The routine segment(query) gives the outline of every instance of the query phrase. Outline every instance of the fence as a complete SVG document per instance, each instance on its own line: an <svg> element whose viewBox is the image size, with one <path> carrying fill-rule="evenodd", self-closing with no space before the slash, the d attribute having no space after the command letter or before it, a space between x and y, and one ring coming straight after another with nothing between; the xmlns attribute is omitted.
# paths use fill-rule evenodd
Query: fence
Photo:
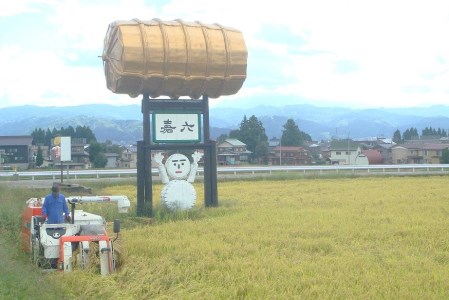
<svg viewBox="0 0 449 300"><path fill-rule="evenodd" d="M232 167L220 167L217 169L218 175L235 176L249 174L251 175L262 174L301 173L306 176L311 175L317 176L324 175L346 175L350 174L355 175L412 175L410 174L422 175L449 174L449 165L445 164L428 164L424 165L372 165L364 166L348 165L304 166L254 166ZM68 175L70 179L91 178L131 177L137 176L136 169L94 169L90 170L70 170ZM60 178L60 170L47 170L43 171L22 171L18 172L10 171L0 171L0 180L28 180L51 179L55 180ZM152 171L152 175L158 175L158 171L155 167ZM200 175L203 171L202 167L197 171ZM65 169L63 177L67 177L67 172Z"/></svg>

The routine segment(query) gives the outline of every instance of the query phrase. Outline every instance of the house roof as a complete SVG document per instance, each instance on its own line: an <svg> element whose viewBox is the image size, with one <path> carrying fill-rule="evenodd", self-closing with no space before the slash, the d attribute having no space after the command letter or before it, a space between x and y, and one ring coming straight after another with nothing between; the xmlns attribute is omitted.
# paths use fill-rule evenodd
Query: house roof
<svg viewBox="0 0 449 300"><path fill-rule="evenodd" d="M82 157L89 156L89 153L85 151L81 152L72 152L71 155L73 157L77 156Z"/></svg>
<svg viewBox="0 0 449 300"><path fill-rule="evenodd" d="M103 154L107 157L119 157L119 154L115 153L105 153Z"/></svg>
<svg viewBox="0 0 449 300"><path fill-rule="evenodd" d="M383 162L383 158L379 150L370 149L368 150L362 150L362 152L368 159L370 165L377 164L382 164Z"/></svg>
<svg viewBox="0 0 449 300"><path fill-rule="evenodd" d="M302 147L296 146L278 146L274 148L274 151L278 151L293 152L297 152L302 150L306 150Z"/></svg>
<svg viewBox="0 0 449 300"><path fill-rule="evenodd" d="M408 144L404 144L398 145L393 146L393 148L397 148L401 147L406 149L425 150L441 150L449 148L449 144L431 143L424 143L426 144L418 143L412 143Z"/></svg>
<svg viewBox="0 0 449 300"><path fill-rule="evenodd" d="M346 151L355 151L359 148L359 144L351 140L332 140L330 144L330 150L333 151L339 151L337 150Z"/></svg>
<svg viewBox="0 0 449 300"><path fill-rule="evenodd" d="M269 147L275 147L279 145L280 144L280 140L276 139L271 139L273 140L269 140Z"/></svg>
<svg viewBox="0 0 449 300"><path fill-rule="evenodd" d="M379 143L378 142L377 147L387 149L393 148L392 147L396 145L394 144L383 143Z"/></svg>
<svg viewBox="0 0 449 300"><path fill-rule="evenodd" d="M0 146L21 146L25 145L30 146L32 145L33 138L30 136L0 136Z"/></svg>
<svg viewBox="0 0 449 300"><path fill-rule="evenodd" d="M218 153L217 152L217 156L237 156L245 154L250 154L253 152L245 150L247 151L239 152L229 151Z"/></svg>
<svg viewBox="0 0 449 300"><path fill-rule="evenodd" d="M226 140L222 142L218 145L216 146L218 147L222 146L225 143L227 143L231 145L232 146L244 146L242 147L246 146L246 144L237 139L230 138L226 139Z"/></svg>
<svg viewBox="0 0 449 300"><path fill-rule="evenodd" d="M129 146L125 146L123 150L123 152L132 153L137 153L137 145L127 145Z"/></svg>

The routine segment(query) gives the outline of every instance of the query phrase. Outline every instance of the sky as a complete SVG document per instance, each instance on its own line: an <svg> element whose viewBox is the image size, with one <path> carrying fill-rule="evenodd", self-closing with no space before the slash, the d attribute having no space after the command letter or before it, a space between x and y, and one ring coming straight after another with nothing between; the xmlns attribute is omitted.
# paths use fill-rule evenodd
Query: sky
<svg viewBox="0 0 449 300"><path fill-rule="evenodd" d="M382 0L368 1L353 0L321 1L279 0L275 1L155 0L16 0L2 3L0 13L0 107L24 105L63 106L102 103L120 105L141 103L138 99L112 93L106 87L101 57L104 37L109 23L117 20L150 19L197 21L220 24L242 30L248 50L248 74L242 89L235 95L212 100L211 106L248 107L263 105L280 105L303 104L359 108L428 106L449 103L449 1L386 1Z"/></svg>

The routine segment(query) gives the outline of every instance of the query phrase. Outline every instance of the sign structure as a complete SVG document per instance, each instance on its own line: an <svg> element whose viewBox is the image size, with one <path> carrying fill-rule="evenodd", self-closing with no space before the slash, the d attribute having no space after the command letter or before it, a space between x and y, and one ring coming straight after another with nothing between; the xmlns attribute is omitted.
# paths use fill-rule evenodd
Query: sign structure
<svg viewBox="0 0 449 300"><path fill-rule="evenodd" d="M152 119L153 143L193 143L200 142L201 138L200 134L201 132L201 117L200 113L194 112L176 112L165 111L161 112L154 112L152 115Z"/></svg>
<svg viewBox="0 0 449 300"><path fill-rule="evenodd" d="M60 142L61 150L60 155L61 153L61 161L71 161L71 137L61 137Z"/></svg>
<svg viewBox="0 0 449 300"><path fill-rule="evenodd" d="M203 165L204 203L206 207L218 206L217 178L216 142L210 138L209 105L208 95L203 95L202 99L158 99L150 98L149 94L144 94L142 101L143 127L143 140L137 142L137 216L152 216L153 190L152 162L154 162L158 167L164 187L161 197L163 203L167 208L188 209L196 202L196 191L190 183L194 182L199 162ZM179 151L189 151L193 152L190 158L179 153ZM176 152L172 156L166 157L170 152ZM167 162L162 163L165 157ZM152 151L158 152L152 155Z"/></svg>
<svg viewBox="0 0 449 300"><path fill-rule="evenodd" d="M51 148L52 156L53 160L57 162L70 161L71 161L71 137L61 137L59 136L54 138L53 143L54 147Z"/></svg>

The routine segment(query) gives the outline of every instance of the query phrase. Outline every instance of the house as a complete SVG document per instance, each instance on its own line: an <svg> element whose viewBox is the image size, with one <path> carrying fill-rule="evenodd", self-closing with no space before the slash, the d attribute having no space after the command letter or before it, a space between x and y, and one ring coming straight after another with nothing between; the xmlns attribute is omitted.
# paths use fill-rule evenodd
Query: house
<svg viewBox="0 0 449 300"><path fill-rule="evenodd" d="M124 150L121 155L118 159L118 167L121 168L130 168L132 169L137 168L137 146L135 145L128 145ZM153 150L152 149L151 154L153 157L156 153L160 153L165 157L167 157L167 151L159 150ZM156 168L157 166L154 161L155 160L151 160L152 166L152 168Z"/></svg>
<svg viewBox="0 0 449 300"><path fill-rule="evenodd" d="M277 146L270 152L269 161L271 165L309 165L312 161L312 157L310 151L302 147L296 146Z"/></svg>
<svg viewBox="0 0 449 300"><path fill-rule="evenodd" d="M89 145L86 138L72 138L71 141L71 161L69 164L70 168L77 169L87 169L91 166L90 165L89 153L86 151L89 146Z"/></svg>
<svg viewBox="0 0 449 300"><path fill-rule="evenodd" d="M392 163L395 164L405 164L409 163L409 160L412 160L411 154L410 156L409 153L413 153L411 151L402 145L396 145L391 148L392 154ZM416 159L412 161L419 161L419 158L414 158Z"/></svg>
<svg viewBox="0 0 449 300"><path fill-rule="evenodd" d="M49 165L51 162L50 152L50 148L49 146L37 145L32 145L31 149L31 153L33 165L32 167L36 167L35 162L36 164L37 155L39 148L40 148L42 152L43 164L39 167L44 168L49 167Z"/></svg>
<svg viewBox="0 0 449 300"><path fill-rule="evenodd" d="M359 144L349 139L344 140L335 140L331 141L330 146L330 155L329 159L331 164L350 165L368 165L369 163L368 159L362 152Z"/></svg>
<svg viewBox="0 0 449 300"><path fill-rule="evenodd" d="M268 141L269 145L269 151L273 151L274 149L275 148L281 144L281 140L277 138L273 138Z"/></svg>
<svg viewBox="0 0 449 300"><path fill-rule="evenodd" d="M137 146L135 145L131 145L127 147L126 147L121 156L119 160L119 168L132 168L132 169L136 168L137 164Z"/></svg>
<svg viewBox="0 0 449 300"><path fill-rule="evenodd" d="M0 165L2 168L21 169L28 169L32 160L32 154L33 154L31 150L33 139L31 136L0 136Z"/></svg>
<svg viewBox="0 0 449 300"><path fill-rule="evenodd" d="M378 150L372 149L368 149L366 150L362 150L362 154L366 156L370 165L376 165L383 164L383 158L380 151Z"/></svg>
<svg viewBox="0 0 449 300"><path fill-rule="evenodd" d="M310 152L310 154L312 158L312 164L322 164L329 160L330 154L329 147L329 143L325 142L312 142L306 147Z"/></svg>
<svg viewBox="0 0 449 300"><path fill-rule="evenodd" d="M396 145L393 143L385 143L379 142L374 148L374 149L379 151L381 155L383 160L383 164L393 164L392 151L392 147Z"/></svg>
<svg viewBox="0 0 449 300"><path fill-rule="evenodd" d="M107 160L107 162L105 166L105 168L117 168L119 164L118 162L119 160L120 155L116 153L104 153L105 156Z"/></svg>
<svg viewBox="0 0 449 300"><path fill-rule="evenodd" d="M439 164L444 149L449 149L449 144L435 143L408 143L406 144L396 145L392 147L392 160L393 164Z"/></svg>
<svg viewBox="0 0 449 300"><path fill-rule="evenodd" d="M236 139L228 138L222 142L217 145L217 164L222 165L236 165L243 164L248 162L248 157L251 152L246 149L246 144Z"/></svg>

